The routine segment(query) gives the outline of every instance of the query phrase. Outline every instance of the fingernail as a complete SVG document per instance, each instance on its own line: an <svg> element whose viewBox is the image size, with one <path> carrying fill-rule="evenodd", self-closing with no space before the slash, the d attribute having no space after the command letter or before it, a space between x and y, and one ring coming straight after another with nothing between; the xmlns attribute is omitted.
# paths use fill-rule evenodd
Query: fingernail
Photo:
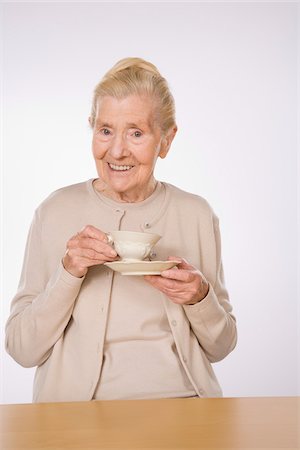
<svg viewBox="0 0 300 450"><path fill-rule="evenodd" d="M115 250L111 250L110 253L111 256L117 256L117 252Z"/></svg>
<svg viewBox="0 0 300 450"><path fill-rule="evenodd" d="M107 243L112 244L113 243L113 239L111 235L108 233L107 232L106 237Z"/></svg>

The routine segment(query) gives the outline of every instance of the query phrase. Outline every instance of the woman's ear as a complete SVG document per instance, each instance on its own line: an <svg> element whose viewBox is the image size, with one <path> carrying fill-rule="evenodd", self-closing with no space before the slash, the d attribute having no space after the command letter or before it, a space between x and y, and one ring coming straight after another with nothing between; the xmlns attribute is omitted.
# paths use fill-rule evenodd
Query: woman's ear
<svg viewBox="0 0 300 450"><path fill-rule="evenodd" d="M89 116L88 121L91 128L93 128L93 121L91 117L92 116Z"/></svg>
<svg viewBox="0 0 300 450"><path fill-rule="evenodd" d="M177 130L177 126L173 126L175 127L169 129L165 136L163 137L159 154L159 157L163 159L164 158L167 156L169 150L173 140L176 134Z"/></svg>

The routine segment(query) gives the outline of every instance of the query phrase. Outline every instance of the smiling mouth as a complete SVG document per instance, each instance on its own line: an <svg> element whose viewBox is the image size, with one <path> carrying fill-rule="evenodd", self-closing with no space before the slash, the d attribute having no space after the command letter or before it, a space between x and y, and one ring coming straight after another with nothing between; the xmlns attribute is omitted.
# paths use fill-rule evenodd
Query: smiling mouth
<svg viewBox="0 0 300 450"><path fill-rule="evenodd" d="M117 165L110 163L108 163L109 167L113 170L115 171L124 172L129 170L135 166L129 165Z"/></svg>

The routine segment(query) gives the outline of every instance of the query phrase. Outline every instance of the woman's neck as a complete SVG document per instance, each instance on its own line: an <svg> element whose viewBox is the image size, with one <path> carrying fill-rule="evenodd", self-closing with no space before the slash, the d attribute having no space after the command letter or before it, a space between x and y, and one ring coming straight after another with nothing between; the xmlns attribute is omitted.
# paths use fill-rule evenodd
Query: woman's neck
<svg viewBox="0 0 300 450"><path fill-rule="evenodd" d="M149 197L154 191L156 187L157 183L154 176L149 182L145 188L141 190L136 190L132 192L118 192L114 191L100 179L94 180L93 184L96 191L109 198L113 200L118 202L131 203L135 203L143 201Z"/></svg>

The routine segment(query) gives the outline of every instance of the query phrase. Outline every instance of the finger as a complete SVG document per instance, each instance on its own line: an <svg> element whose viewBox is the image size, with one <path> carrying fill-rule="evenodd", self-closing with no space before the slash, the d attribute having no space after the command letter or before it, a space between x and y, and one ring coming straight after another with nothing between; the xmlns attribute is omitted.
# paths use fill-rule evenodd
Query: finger
<svg viewBox="0 0 300 450"><path fill-rule="evenodd" d="M101 230L91 225L86 225L80 230L79 235L80 236L88 237L102 241L107 243L108 241L107 234Z"/></svg>
<svg viewBox="0 0 300 450"><path fill-rule="evenodd" d="M71 258L74 262L78 259L83 258L83 259L97 262L98 264L101 263L108 261L112 261L116 259L116 253L113 255L107 255L103 253L100 253L90 248L82 248L78 247L80 248L70 248L67 250L67 254L69 258Z"/></svg>
<svg viewBox="0 0 300 450"><path fill-rule="evenodd" d="M168 297L168 298L176 303L184 303L186 298L189 298L189 293L186 289L182 289L182 285L179 281L179 287L178 283L173 280L169 280L163 279L159 276L145 276L146 281L150 284L155 288Z"/></svg>
<svg viewBox="0 0 300 450"><path fill-rule="evenodd" d="M172 302L179 304L188 304L195 303L199 301L199 292L197 288L192 284L187 284L180 281L170 280L165 279L160 276L144 276L147 282L157 289L169 298ZM204 298L207 292L201 297Z"/></svg>
<svg viewBox="0 0 300 450"><path fill-rule="evenodd" d="M144 276L144 279L149 282L152 286L162 291L162 292L166 292L166 289L168 292L173 291L177 291L182 290L183 285L181 281L170 279L163 278L162 276L158 275L146 275L148 276Z"/></svg>
<svg viewBox="0 0 300 450"><path fill-rule="evenodd" d="M195 269L195 267L189 263L188 262L186 259L178 256L169 256L167 260L178 261L177 267L180 269Z"/></svg>
<svg viewBox="0 0 300 450"><path fill-rule="evenodd" d="M71 248L77 248L88 249L92 250L97 253L102 254L108 257L116 257L117 253L110 245L96 239L88 237L83 237L79 235L80 236L78 236L71 240L68 247Z"/></svg>
<svg viewBox="0 0 300 450"><path fill-rule="evenodd" d="M144 277L145 281L146 281L152 285L153 286L157 288L161 285L161 283L160 279L163 278L159 275L145 275Z"/></svg>
<svg viewBox="0 0 300 450"><path fill-rule="evenodd" d="M186 283L192 282L195 278L195 274L190 270L186 270L177 268L176 269L172 268L172 269L165 270L161 272L161 277L178 281Z"/></svg>

